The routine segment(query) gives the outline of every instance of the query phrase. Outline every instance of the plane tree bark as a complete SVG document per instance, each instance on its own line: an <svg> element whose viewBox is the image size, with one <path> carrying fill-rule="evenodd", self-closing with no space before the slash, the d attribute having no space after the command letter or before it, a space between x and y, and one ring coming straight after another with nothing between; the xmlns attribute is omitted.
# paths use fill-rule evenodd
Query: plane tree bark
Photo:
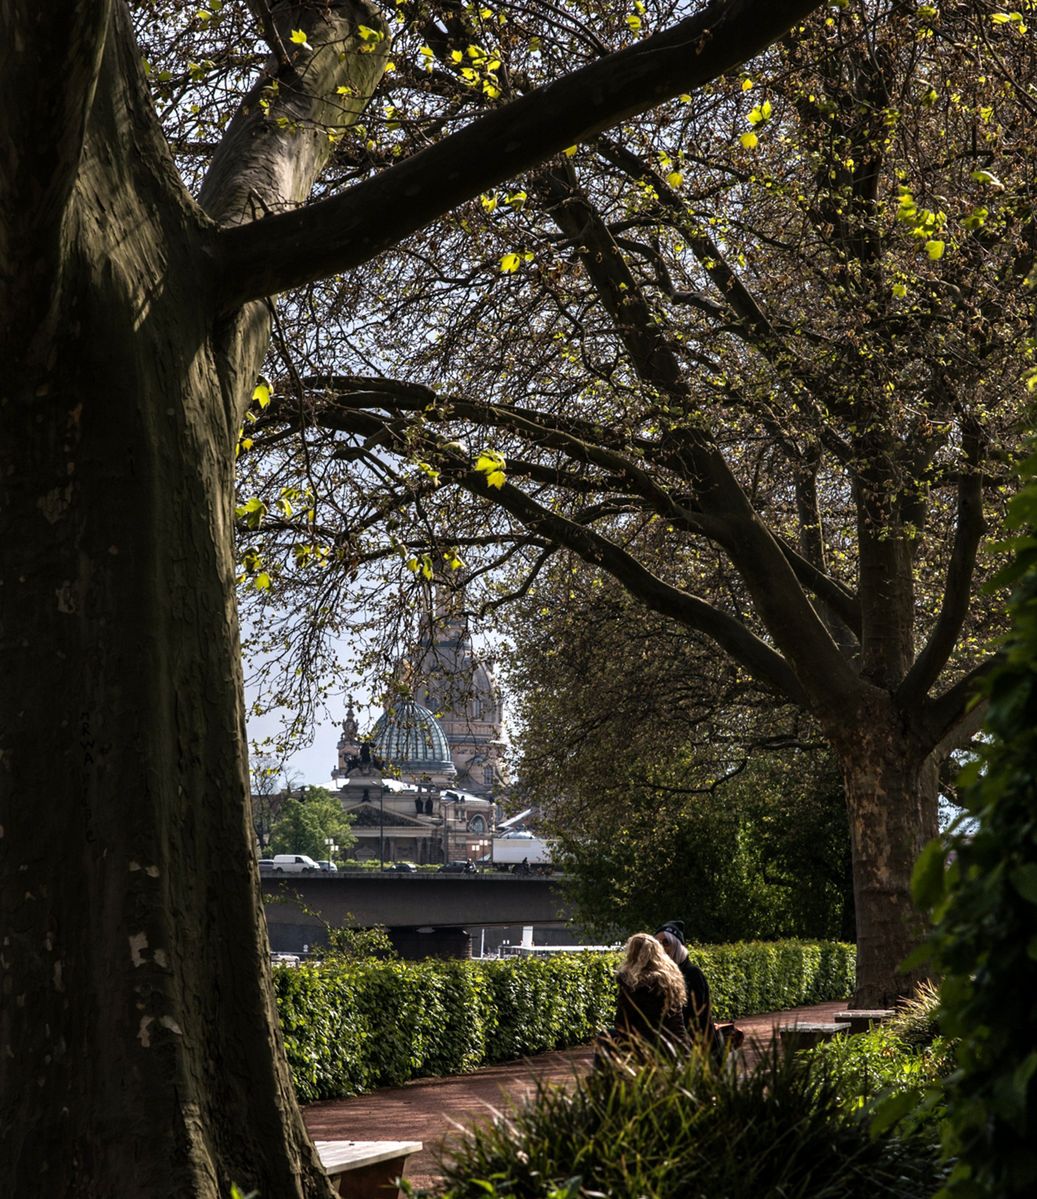
<svg viewBox="0 0 1037 1199"><path fill-rule="evenodd" d="M273 50L225 132L196 201L188 191L160 128L126 6L119 0L11 0L0 15L5 64L0 122L0 304L3 358L0 523L4 545L0 598L0 653L5 675L0 728L0 886L2 982L0 986L0 1188L5 1194L227 1196L232 1183L275 1197L330 1195L303 1128L279 1045L252 845L234 583L234 457L242 420L269 337L269 297L286 286L348 269L482 188L671 93L709 79L787 30L813 3L715 2L662 36L511 110L507 108L368 185L310 208L305 203L340 131L356 120L382 75L388 42L379 13L359 0L252 6Z"/></svg>

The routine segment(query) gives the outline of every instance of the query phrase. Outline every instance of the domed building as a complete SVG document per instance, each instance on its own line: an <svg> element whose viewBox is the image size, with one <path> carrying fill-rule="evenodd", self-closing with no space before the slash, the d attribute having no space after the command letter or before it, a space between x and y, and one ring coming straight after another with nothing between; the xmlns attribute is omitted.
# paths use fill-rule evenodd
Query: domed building
<svg viewBox="0 0 1037 1199"><path fill-rule="evenodd" d="M506 743L504 738L502 701L490 662L475 652L466 621L455 609L456 605L441 586L438 590L437 610L434 616L426 619L413 669L415 680L414 694L418 703L434 713L446 737L456 774L456 785L468 792L483 797L498 797L506 783L503 766Z"/></svg>
<svg viewBox="0 0 1037 1199"><path fill-rule="evenodd" d="M358 837L357 857L387 863L403 859L421 864L476 859L489 853L495 813L494 801L453 789L456 773L447 737L432 711L416 701L402 698L378 718L370 736L361 742L355 713L350 701L338 746L338 765L331 776L342 781L340 796L344 810L353 816L353 830Z"/></svg>
<svg viewBox="0 0 1037 1199"><path fill-rule="evenodd" d="M457 772L451 754L449 742L440 724L430 710L414 700L401 700L378 718L370 738L373 752L404 779L417 783L444 786L453 781Z"/></svg>

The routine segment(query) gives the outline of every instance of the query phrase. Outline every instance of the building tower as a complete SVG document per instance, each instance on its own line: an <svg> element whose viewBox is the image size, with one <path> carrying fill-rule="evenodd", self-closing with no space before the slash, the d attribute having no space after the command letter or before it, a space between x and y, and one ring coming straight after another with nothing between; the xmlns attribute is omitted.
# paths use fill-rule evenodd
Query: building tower
<svg viewBox="0 0 1037 1199"><path fill-rule="evenodd" d="M416 701L434 713L446 737L456 772L454 787L484 798L498 796L505 783L503 771L504 741L502 703L490 662L475 652L465 617L456 596L441 584L436 587L435 613L425 618L414 667L414 692Z"/></svg>

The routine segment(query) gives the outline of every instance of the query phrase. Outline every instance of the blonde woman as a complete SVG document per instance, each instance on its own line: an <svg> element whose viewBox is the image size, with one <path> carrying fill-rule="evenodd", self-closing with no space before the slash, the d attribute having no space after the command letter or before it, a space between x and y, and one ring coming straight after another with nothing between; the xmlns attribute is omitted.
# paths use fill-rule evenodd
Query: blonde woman
<svg viewBox="0 0 1037 1199"><path fill-rule="evenodd" d="M657 939L647 933L636 933L626 942L624 959L617 972L619 986L614 1036L622 1042L638 1038L645 1042L656 1044L663 1043L685 1047L689 1044L683 1013L686 1000L685 984L680 971L667 955Z"/></svg>

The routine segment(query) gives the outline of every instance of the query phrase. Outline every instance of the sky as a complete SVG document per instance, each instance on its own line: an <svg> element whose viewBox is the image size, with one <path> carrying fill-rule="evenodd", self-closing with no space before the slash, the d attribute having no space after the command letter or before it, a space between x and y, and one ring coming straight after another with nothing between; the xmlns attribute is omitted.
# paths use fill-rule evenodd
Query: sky
<svg viewBox="0 0 1037 1199"><path fill-rule="evenodd" d="M345 701L340 701L334 706L330 716L316 724L310 744L297 750L286 758L285 767L293 783L332 787L331 771L337 764L337 743L341 733L341 723L345 716ZM281 735L281 724L275 712L262 717L251 717L247 724L249 743ZM357 705L357 717L362 728L378 714L373 709ZM246 703L252 699L246 687Z"/></svg>
<svg viewBox="0 0 1037 1199"><path fill-rule="evenodd" d="M337 763L337 743L340 733L340 725L330 720L317 726L311 744L297 751L286 759L285 766L292 780L307 785L331 787L331 771ZM250 743L278 733L281 728L275 716L267 716L248 720L248 735Z"/></svg>

